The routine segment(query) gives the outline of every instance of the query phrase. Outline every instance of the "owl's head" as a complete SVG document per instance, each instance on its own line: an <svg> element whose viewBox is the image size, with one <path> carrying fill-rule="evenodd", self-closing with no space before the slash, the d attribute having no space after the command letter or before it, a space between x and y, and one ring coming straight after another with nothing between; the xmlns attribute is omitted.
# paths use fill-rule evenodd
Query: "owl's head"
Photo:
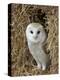
<svg viewBox="0 0 60 80"><path fill-rule="evenodd" d="M27 26L26 33L27 41L30 42L35 43L39 43L37 42L42 43L46 40L46 34L44 29L42 25L38 23L31 23Z"/></svg>

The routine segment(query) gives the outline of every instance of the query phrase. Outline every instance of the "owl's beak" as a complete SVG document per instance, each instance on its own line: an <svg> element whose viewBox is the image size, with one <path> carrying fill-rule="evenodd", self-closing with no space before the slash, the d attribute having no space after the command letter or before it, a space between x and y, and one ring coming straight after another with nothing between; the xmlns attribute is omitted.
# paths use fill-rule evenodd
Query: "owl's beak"
<svg viewBox="0 0 60 80"><path fill-rule="evenodd" d="M35 40L36 39L37 39L38 36L33 36Z"/></svg>

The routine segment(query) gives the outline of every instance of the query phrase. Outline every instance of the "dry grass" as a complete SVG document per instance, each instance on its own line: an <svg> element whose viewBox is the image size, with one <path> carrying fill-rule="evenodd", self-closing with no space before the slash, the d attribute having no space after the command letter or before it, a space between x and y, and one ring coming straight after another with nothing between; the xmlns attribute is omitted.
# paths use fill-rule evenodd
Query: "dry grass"
<svg viewBox="0 0 60 80"><path fill-rule="evenodd" d="M50 74L54 74L58 73L58 7L56 6L46 6L30 5L24 5L16 4L12 4L11 11L12 9L11 16L11 25L10 23L11 27L11 55L12 63L11 70L12 76L22 76L26 75L24 76L28 75L26 76L31 75L35 75ZM36 12L41 9L43 14L44 11L46 13L48 26L45 27L46 31L48 32L48 36L45 47L48 55L48 53L49 53L51 60L51 64L47 70L46 71L38 70L36 67L36 63L32 56L29 52L27 43L26 39L25 32L27 26L30 22L34 22L34 19L30 18L32 16L38 13ZM35 20L35 22L37 18L37 22L41 22L40 21L37 17ZM43 23L42 23L42 24L46 25Z"/></svg>

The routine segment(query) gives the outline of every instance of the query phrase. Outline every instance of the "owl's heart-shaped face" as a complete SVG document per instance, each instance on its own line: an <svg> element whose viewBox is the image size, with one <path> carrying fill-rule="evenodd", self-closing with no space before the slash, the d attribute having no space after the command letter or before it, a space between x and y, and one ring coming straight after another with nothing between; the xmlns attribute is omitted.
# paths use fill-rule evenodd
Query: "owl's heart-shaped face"
<svg viewBox="0 0 60 80"><path fill-rule="evenodd" d="M37 42L43 43L44 42L46 38L46 34L44 30L42 25L38 23L30 23L27 27L26 32L26 36L28 41L35 43L39 43Z"/></svg>

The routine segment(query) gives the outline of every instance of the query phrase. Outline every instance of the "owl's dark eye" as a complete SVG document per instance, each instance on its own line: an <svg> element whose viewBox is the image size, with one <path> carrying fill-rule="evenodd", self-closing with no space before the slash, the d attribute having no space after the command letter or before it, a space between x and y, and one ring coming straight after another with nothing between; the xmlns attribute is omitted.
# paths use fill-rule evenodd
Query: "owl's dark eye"
<svg viewBox="0 0 60 80"><path fill-rule="evenodd" d="M39 34L41 32L39 31L36 33Z"/></svg>
<svg viewBox="0 0 60 80"><path fill-rule="evenodd" d="M32 30L29 32L33 34L33 31Z"/></svg>

